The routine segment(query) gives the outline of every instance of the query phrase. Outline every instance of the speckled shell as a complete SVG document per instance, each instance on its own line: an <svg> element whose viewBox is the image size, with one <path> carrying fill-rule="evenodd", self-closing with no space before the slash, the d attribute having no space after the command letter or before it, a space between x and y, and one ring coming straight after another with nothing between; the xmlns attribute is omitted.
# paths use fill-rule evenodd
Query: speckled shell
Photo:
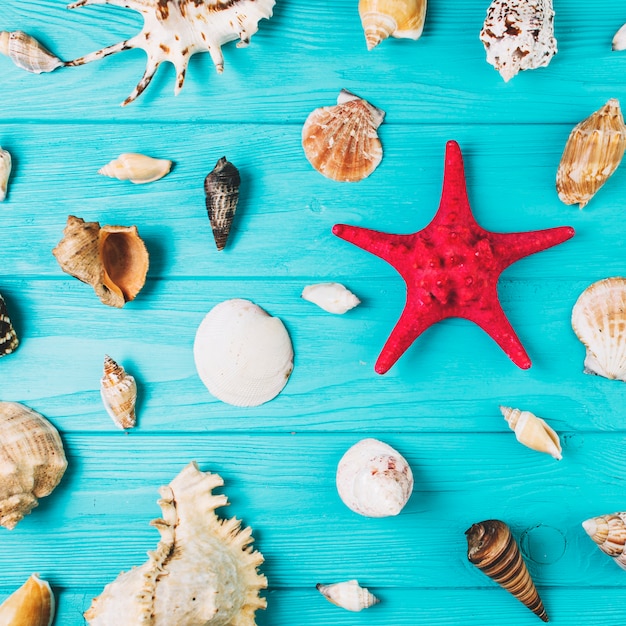
<svg viewBox="0 0 626 626"><path fill-rule="evenodd" d="M357 612L370 607L380 602L380 600L370 593L368 589L360 586L357 580L352 580L328 585L317 584L316 589L331 603L352 612Z"/></svg>
<svg viewBox="0 0 626 626"><path fill-rule="evenodd" d="M210 392L224 402L237 406L257 406L274 398L284 388L293 369L293 349L289 335L281 320L268 314L264 310L248 300L234 299L219 303L207 314L197 330L194 345L194 359L199 376Z"/></svg>
<svg viewBox="0 0 626 626"><path fill-rule="evenodd" d="M18 338L8 314L6 307L6 304L1 294L0 296L0 358L9 354L15 351L19 344Z"/></svg>
<svg viewBox="0 0 626 626"><path fill-rule="evenodd" d="M603 107L581 122L570 133L557 171L556 186L560 200L568 205L579 204L579 208L583 208L615 171L621 162L626 148L626 128L618 100L610 99Z"/></svg>
<svg viewBox="0 0 626 626"><path fill-rule="evenodd" d="M67 467L67 463L60 437L54 426L39 414L21 404L10 402L0 402L0 525L11 529L38 504L38 498L49 495L59 483Z"/></svg>
<svg viewBox="0 0 626 626"><path fill-rule="evenodd" d="M255 626L255 610L266 607L266 600L259 596L259 591L267 587L267 579L256 570L263 562L263 556L250 546L252 540L250 528L241 529L239 519L218 519L214 510L228 504L226 496L212 494L212 490L224 484L219 475L200 471L193 461L169 485L159 488L162 517L152 522L162 536L155 551L148 553L148 562L119 575L93 602L85 617L91 626L124 626L143 624L154 626Z"/></svg>
<svg viewBox="0 0 626 626"><path fill-rule="evenodd" d="M556 39L554 37L554 13L552 0L494 0L488 8L487 15L480 34L480 38L487 52L487 61L499 71L506 83L520 71L547 66L557 51Z"/></svg>
<svg viewBox="0 0 626 626"><path fill-rule="evenodd" d="M377 130L383 120L385 113L364 100L342 89L335 106L318 108L311 113L305 122L302 133L302 143L306 157L314 168L325 176L336 181L357 182L369 176L381 162L383 153Z"/></svg>
<svg viewBox="0 0 626 626"><path fill-rule="evenodd" d="M6 150L0 148L0 202L6 199L8 188L8 183L12 168L12 161L11 154Z"/></svg>
<svg viewBox="0 0 626 626"><path fill-rule="evenodd" d="M101 168L98 173L102 175L120 180L128 180L135 184L143 184L156 181L164 177L170 172L172 165L172 161L165 159L158 159L141 154L135 153L123 153L118 158L113 160Z"/></svg>
<svg viewBox="0 0 626 626"><path fill-rule="evenodd" d="M500 409L509 426L515 433L517 440L524 445L534 450L546 453L558 460L562 460L562 451L558 434L542 419L527 411L522 411L510 407L500 406Z"/></svg>
<svg viewBox="0 0 626 626"><path fill-rule="evenodd" d="M426 16L427 0L359 0L359 12L365 35L368 50L372 49L389 36L397 38L407 38L416 40L422 35Z"/></svg>
<svg viewBox="0 0 626 626"><path fill-rule="evenodd" d="M48 582L40 579L37 574L33 574L25 583L5 600L0 606L0 625L5 626L51 626L54 619L55 607L55 599Z"/></svg>
<svg viewBox="0 0 626 626"><path fill-rule="evenodd" d="M222 251L225 247L237 207L239 195L240 177L238 169L223 156L218 161L213 170L207 175L204 185L206 197L206 207L217 249Z"/></svg>
<svg viewBox="0 0 626 626"><path fill-rule="evenodd" d="M145 283L149 262L149 255L136 227L114 226L101 226L96 222L87 222L74 216L69 216L63 238L53 252L63 271L92 286L100 299L104 304L118 308L135 298Z"/></svg>
<svg viewBox="0 0 626 626"><path fill-rule="evenodd" d="M135 407L137 396L137 387L134 377L126 373L125 369L106 354L104 360L104 373L100 385L101 396L105 409L117 427L123 429L133 428L136 423Z"/></svg>
<svg viewBox="0 0 626 626"><path fill-rule="evenodd" d="M508 527L505 523L498 520L489 520L472 525L465 533L468 541L468 560L504 588L511 593L544 622L548 622L548 616L520 553L519 548Z"/></svg>
<svg viewBox="0 0 626 626"><path fill-rule="evenodd" d="M621 51L626 49L626 24L624 24L617 32L614 37L612 41L612 51Z"/></svg>
<svg viewBox="0 0 626 626"><path fill-rule="evenodd" d="M406 459L390 446L373 438L369 438L360 441L347 451L338 464L336 482L339 495L348 508L363 516L377 518L398 515L410 498L413 488L413 477L411 469Z"/></svg>
<svg viewBox="0 0 626 626"><path fill-rule="evenodd" d="M27 71L38 74L45 72L50 72L64 65L64 62L47 50L44 46L31 36L21 31L8 32L6 31L0 31L0 53L6 55L13 61L15 65Z"/></svg>
<svg viewBox="0 0 626 626"><path fill-rule="evenodd" d="M585 520L582 524L585 531L589 536L598 546L602 552L612 557L617 565L622 569L626 569L626 512L619 512L611 514L604 515Z"/></svg>
<svg viewBox="0 0 626 626"><path fill-rule="evenodd" d="M183 85L190 57L196 53L208 51L219 73L223 71L224 61L221 49L222 44L239 39L239 47L247 45L258 29L258 22L263 18L270 19L276 0L154 0L80 0L69 5L70 9L92 4L107 4L124 6L142 14L144 21L143 31L131 38L66 63L73 66L80 65L132 48L142 48L148 56L146 71L135 89L122 105L126 105L135 100L148 86L160 64L167 60L173 64L177 73L175 94L179 93Z"/></svg>
<svg viewBox="0 0 626 626"><path fill-rule="evenodd" d="M360 304L360 300L342 284L336 283L321 283L305 287L301 295L302 298L315 304L324 310L331 313L338 314L343 314Z"/></svg>
<svg viewBox="0 0 626 626"><path fill-rule="evenodd" d="M611 379L626 381L626 277L612 277L593 283L580 295L572 311L572 327L578 338L586 346L586 355L584 363L584 373L594 374Z"/></svg>

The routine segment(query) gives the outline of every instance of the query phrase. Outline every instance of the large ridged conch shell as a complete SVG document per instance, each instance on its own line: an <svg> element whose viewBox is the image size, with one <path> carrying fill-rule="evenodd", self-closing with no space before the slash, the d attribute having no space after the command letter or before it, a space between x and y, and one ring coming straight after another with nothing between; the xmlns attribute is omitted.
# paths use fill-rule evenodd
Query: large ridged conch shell
<svg viewBox="0 0 626 626"><path fill-rule="evenodd" d="M60 437L56 428L41 415L19 403L7 402L0 402L0 525L11 529L38 504L38 498L49 495L59 483L67 467L67 463Z"/></svg>
<svg viewBox="0 0 626 626"><path fill-rule="evenodd" d="M556 39L554 37L554 12L551 0L494 0L488 8L487 15L480 34L480 38L484 45L487 53L487 61L499 71L506 83L520 71L547 66L557 51Z"/></svg>
<svg viewBox="0 0 626 626"><path fill-rule="evenodd" d="M360 586L357 580L352 580L328 585L317 584L316 589L331 603L352 612L357 612L370 607L380 602L380 600L370 593L368 589Z"/></svg>
<svg viewBox="0 0 626 626"><path fill-rule="evenodd" d="M324 310L331 313L338 314L343 314L360 304L360 300L342 284L336 283L320 283L304 287L301 297L315 304Z"/></svg>
<svg viewBox="0 0 626 626"><path fill-rule="evenodd" d="M556 184L559 197L566 205L579 203L579 209L584 207L615 171L621 162L626 148L626 128L618 100L610 99L603 107L578 124L569 135L557 172Z"/></svg>
<svg viewBox="0 0 626 626"><path fill-rule="evenodd" d="M376 439L368 438L357 443L346 452L338 464L336 482L339 495L349 509L363 516L377 518L398 515L410 498L413 488L413 476L410 466L404 457L390 446Z"/></svg>
<svg viewBox="0 0 626 626"><path fill-rule="evenodd" d="M148 86L160 64L166 61L173 63L177 75L176 79L175 94L179 93L183 85L190 57L196 53L208 50L219 74L223 71L224 61L220 45L239 38L238 47L246 46L258 29L258 22L263 18L270 19L276 0L80 0L69 5L70 9L92 4L108 4L122 6L140 12L145 20L141 33L129 39L107 47L67 63L71 66L81 65L131 48L141 48L146 52L148 59L146 70L142 78L132 93L121 105L124 106L135 100Z"/></svg>
<svg viewBox="0 0 626 626"><path fill-rule="evenodd" d="M6 150L0 148L0 202L6 199L8 188L8 183L12 167L12 159L10 153Z"/></svg>
<svg viewBox="0 0 626 626"><path fill-rule="evenodd" d="M417 40L423 32L427 7L427 0L359 0L359 12L365 35L368 50L372 49L382 41L390 36L397 38L407 38Z"/></svg>
<svg viewBox="0 0 626 626"><path fill-rule="evenodd" d="M223 156L218 161L213 170L207 175L204 185L206 197L206 207L216 245L218 250L224 250L237 207L239 195L240 177L238 169Z"/></svg>
<svg viewBox="0 0 626 626"><path fill-rule="evenodd" d="M41 43L31 36L21 31L7 32L9 31L0 31L0 53L6 55L13 61L15 65L27 71L38 74L45 72L50 72L66 64L46 49Z"/></svg>
<svg viewBox="0 0 626 626"><path fill-rule="evenodd" d="M621 51L626 49L626 24L624 24L617 32L614 37L612 41L612 51Z"/></svg>
<svg viewBox="0 0 626 626"><path fill-rule="evenodd" d="M204 318L197 331L194 344L194 359L199 376L212 395L225 402L237 406L257 406L274 398L284 387L293 369L293 349L289 335L281 320L270 315L252 302L242 299L231 299L216 305Z"/></svg>
<svg viewBox="0 0 626 626"><path fill-rule="evenodd" d="M302 143L306 157L314 168L329 179L345 182L357 182L369 176L376 168L382 160L382 146L377 133L377 129L383 121L385 113L364 100L346 90L342 90L338 96L337 105L319 108L313 111L305 122L302 133Z"/></svg>
<svg viewBox="0 0 626 626"><path fill-rule="evenodd" d="M104 364L104 374L101 380L100 390L103 403L107 412L118 428L125 429L133 428L136 423L135 407L137 396L137 387L134 377L126 373L125 369L107 355L105 355Z"/></svg>
<svg viewBox="0 0 626 626"><path fill-rule="evenodd" d="M1 294L0 296L0 357L7 355L15 351L19 344L18 338L8 314L6 307L6 304Z"/></svg>
<svg viewBox="0 0 626 626"><path fill-rule="evenodd" d="M148 553L149 561L118 576L93 602L85 616L90 626L121 626L147 624L156 626L255 626L255 610L266 607L266 599L259 597L259 591L267 587L267 579L256 570L263 562L263 556L251 547L251 528L241 530L239 519L219 519L214 510L228 504L226 496L212 494L212 489L224 485L220 475L200 472L196 463L192 462L168 485L159 489L163 517L152 522L161 534L161 539L155 551Z"/></svg>
<svg viewBox="0 0 626 626"><path fill-rule="evenodd" d="M505 523L498 520L489 520L472 525L465 533L468 543L468 560L513 595L545 622L549 621L548 616L520 553L519 548L508 527Z"/></svg>
<svg viewBox="0 0 626 626"><path fill-rule="evenodd" d="M524 445L534 450L546 453L558 460L562 460L562 451L558 434L542 419L527 411L522 411L510 407L500 406L502 414L510 427L515 433L517 440Z"/></svg>
<svg viewBox="0 0 626 626"><path fill-rule="evenodd" d="M51 626L54 619L55 607L55 599L51 589L49 583L39 578L38 574L33 574L27 581L0 605L0 625L5 626Z"/></svg>
<svg viewBox="0 0 626 626"><path fill-rule="evenodd" d="M80 218L69 215L63 238L53 252L63 271L92 286L100 299L104 304L115 307L122 307L125 303L134 299L145 283L149 262L149 257L144 243L140 237L135 226L101 226L96 222L86 222Z"/></svg>
<svg viewBox="0 0 626 626"><path fill-rule="evenodd" d="M170 172L172 165L172 161L165 159L159 159L136 153L123 153L118 158L113 160L101 168L98 173L105 176L122 180L129 180L133 183L138 184L143 184L156 181L162 178Z"/></svg>
<svg viewBox="0 0 626 626"><path fill-rule="evenodd" d="M612 557L619 567L626 570L626 512L617 512L617 513L595 517L584 521L582 525L585 531L604 553Z"/></svg>
<svg viewBox="0 0 626 626"><path fill-rule="evenodd" d="M598 281L587 287L579 297L572 311L572 327L578 338L586 346L586 356L584 362L584 373L594 374L608 378L626 381L626 278L613 277Z"/></svg>

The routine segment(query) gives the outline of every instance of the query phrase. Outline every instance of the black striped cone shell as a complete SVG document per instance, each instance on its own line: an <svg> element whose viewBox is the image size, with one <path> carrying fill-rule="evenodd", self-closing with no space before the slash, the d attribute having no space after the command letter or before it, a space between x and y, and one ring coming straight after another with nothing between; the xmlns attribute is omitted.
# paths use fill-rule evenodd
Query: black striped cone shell
<svg viewBox="0 0 626 626"><path fill-rule="evenodd" d="M511 593L542 620L548 623L548 618L545 609L523 560L519 548L508 527L505 523L498 520L489 520L472 525L465 533L468 543L468 560L504 588Z"/></svg>
<svg viewBox="0 0 626 626"><path fill-rule="evenodd" d="M216 245L218 250L224 250L236 210L239 196L240 177L238 169L223 156L217 163L214 169L205 179L206 206Z"/></svg>
<svg viewBox="0 0 626 626"><path fill-rule="evenodd" d="M19 341L10 319L8 315L5 302L0 294L0 357L10 354L18 347Z"/></svg>

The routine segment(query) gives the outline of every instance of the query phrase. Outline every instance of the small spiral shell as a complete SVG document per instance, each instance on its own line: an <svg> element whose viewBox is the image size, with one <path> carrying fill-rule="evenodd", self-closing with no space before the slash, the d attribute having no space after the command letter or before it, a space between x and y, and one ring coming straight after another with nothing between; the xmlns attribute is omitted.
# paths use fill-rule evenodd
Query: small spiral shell
<svg viewBox="0 0 626 626"><path fill-rule="evenodd" d="M337 314L343 314L360 304L360 300L342 284L336 283L318 283L320 284L310 285L305 287L301 295L302 298L315 304L327 312Z"/></svg>
<svg viewBox="0 0 626 626"><path fill-rule="evenodd" d="M102 175L120 180L130 180L130 182L137 184L143 184L156 181L162 178L170 172L172 165L172 161L164 159L159 159L136 153L123 153L118 158L113 160L101 168L98 173Z"/></svg>
<svg viewBox="0 0 626 626"><path fill-rule="evenodd" d="M598 546L602 552L612 557L618 566L623 569L626 569L626 512L619 512L611 514L604 515L585 520L582 524L585 531L589 536Z"/></svg>
<svg viewBox="0 0 626 626"><path fill-rule="evenodd" d="M358 6L368 50L371 50L385 39L389 37L400 38L405 38L417 40L423 32L427 7L427 0L360 0Z"/></svg>
<svg viewBox="0 0 626 626"><path fill-rule="evenodd" d="M499 406L502 414L512 430L514 431L517 439L520 443L531 449L549 454L554 458L558 460L562 460L562 451L558 434L542 419L527 411L522 411L509 407Z"/></svg>
<svg viewBox="0 0 626 626"><path fill-rule="evenodd" d="M109 356L105 354L104 365L104 374L101 380L101 397L106 410L118 428L123 429L133 428L136 423L135 407L137 396L137 387L134 377L126 373L123 367L119 365Z"/></svg>
<svg viewBox="0 0 626 626"><path fill-rule="evenodd" d="M39 74L45 72L50 72L65 65L63 61L47 50L44 46L31 36L21 31L7 32L9 31L0 31L0 53L6 55L13 61L15 65L29 72Z"/></svg>
<svg viewBox="0 0 626 626"><path fill-rule="evenodd" d="M352 580L328 585L317 584L316 589L331 603L352 612L357 612L370 607L380 602L378 598L371 594L368 589L360 586L357 580Z"/></svg>

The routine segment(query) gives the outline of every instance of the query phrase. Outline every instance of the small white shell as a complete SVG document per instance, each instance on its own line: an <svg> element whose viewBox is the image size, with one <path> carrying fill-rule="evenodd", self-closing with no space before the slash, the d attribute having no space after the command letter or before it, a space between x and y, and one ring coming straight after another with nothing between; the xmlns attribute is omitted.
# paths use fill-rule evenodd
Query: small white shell
<svg viewBox="0 0 626 626"><path fill-rule="evenodd" d="M0 202L5 200L7 193L9 179L12 167L12 159L10 153L6 150L0 148Z"/></svg>
<svg viewBox="0 0 626 626"><path fill-rule="evenodd" d="M172 161L164 159L158 159L136 153L123 153L116 159L110 162L100 169L98 173L105 176L122 180L129 180L133 183L138 184L142 184L156 181L168 174L171 171Z"/></svg>
<svg viewBox="0 0 626 626"><path fill-rule="evenodd" d="M316 589L331 603L352 612L357 612L370 607L380 602L367 588L360 587L357 579L329 585L317 584Z"/></svg>
<svg viewBox="0 0 626 626"><path fill-rule="evenodd" d="M405 458L390 446L376 439L369 438L360 441L347 451L338 464L336 482L339 495L348 508L363 516L377 518L398 515L411 496L413 486L413 477L411 469Z"/></svg>
<svg viewBox="0 0 626 626"><path fill-rule="evenodd" d="M136 424L135 406L137 397L137 388L135 378L127 373L122 367L107 355L105 355L104 364L104 374L101 380L100 388L102 401L107 412L118 428L123 429L133 428Z"/></svg>
<svg viewBox="0 0 626 626"><path fill-rule="evenodd" d="M517 439L520 443L534 450L546 453L558 460L562 460L562 451L558 434L542 419L527 411L522 411L509 407L499 406L502 414L512 430L514 431Z"/></svg>
<svg viewBox="0 0 626 626"><path fill-rule="evenodd" d="M360 300L342 284L332 282L312 285L305 287L301 295L302 298L315 304L329 313L342 314L355 307L360 304Z"/></svg>
<svg viewBox="0 0 626 626"><path fill-rule="evenodd" d="M612 51L621 51L626 49L626 24L624 24L617 32L614 37L612 41Z"/></svg>
<svg viewBox="0 0 626 626"><path fill-rule="evenodd" d="M257 406L274 398L284 388L293 369L293 350L289 334L280 319L271 316L252 302L242 299L231 299L218 304L207 314L197 330L194 345L194 359L199 376L210 392L224 402L237 406Z"/></svg>
<svg viewBox="0 0 626 626"><path fill-rule="evenodd" d="M39 42L31 36L21 31L7 32L9 31L0 31L0 53L7 56L13 61L15 65L25 70L36 74L40 74L44 72L50 72L65 65L60 59L51 53Z"/></svg>

